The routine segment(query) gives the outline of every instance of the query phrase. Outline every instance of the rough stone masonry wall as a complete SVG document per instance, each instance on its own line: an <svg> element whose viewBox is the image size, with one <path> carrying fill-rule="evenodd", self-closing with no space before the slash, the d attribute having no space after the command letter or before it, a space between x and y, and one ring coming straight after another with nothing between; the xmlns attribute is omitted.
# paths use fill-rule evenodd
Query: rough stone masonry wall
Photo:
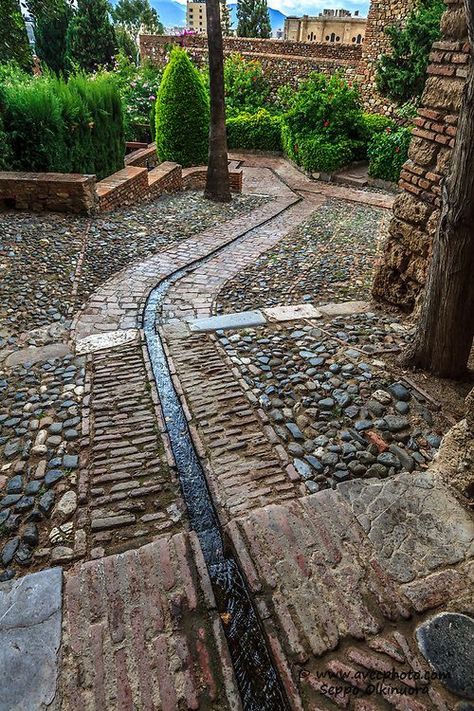
<svg viewBox="0 0 474 711"><path fill-rule="evenodd" d="M441 22L442 40L433 44L427 79L409 151L409 158L402 171L400 185L404 192L396 199L382 263L378 270L374 283L373 294L377 298L407 309L413 308L425 282L433 238L438 224L441 198L440 182L447 172L454 143L458 118L469 59L469 47L467 43L467 29L463 6L460 0L445 0L447 8Z"/></svg>
<svg viewBox="0 0 474 711"><path fill-rule="evenodd" d="M364 104L369 111L391 114L394 106L387 98L380 95L376 89L376 65L380 55L390 51L390 41L384 30L390 25L403 23L415 4L416 0L371 0L367 20L366 31L358 73L358 80Z"/></svg>
<svg viewBox="0 0 474 711"><path fill-rule="evenodd" d="M237 52L248 59L257 59L261 62L264 73L274 90L282 84L290 83L296 86L299 80L305 78L315 70L329 75L340 69L348 79L356 79L362 51L361 45L333 45L314 43L303 43L291 41L227 37L224 40L224 52L226 56ZM174 36L140 35L140 51L142 59L148 58L158 65L165 65L170 44L178 44L186 46L196 63L203 64L207 61L207 37L200 35L189 35L185 37Z"/></svg>

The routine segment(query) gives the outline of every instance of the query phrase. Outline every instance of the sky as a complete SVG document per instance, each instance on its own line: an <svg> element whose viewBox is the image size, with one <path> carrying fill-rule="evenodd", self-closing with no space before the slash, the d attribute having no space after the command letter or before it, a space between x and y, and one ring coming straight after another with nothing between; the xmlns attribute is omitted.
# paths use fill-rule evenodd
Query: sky
<svg viewBox="0 0 474 711"><path fill-rule="evenodd" d="M360 10L360 16L365 17L367 16L369 2L357 0L322 0L318 3L313 0L267 0L269 6L281 11L284 15L318 15L324 8L333 9L338 9L343 8L353 12L356 10ZM186 0L178 0L186 5Z"/></svg>

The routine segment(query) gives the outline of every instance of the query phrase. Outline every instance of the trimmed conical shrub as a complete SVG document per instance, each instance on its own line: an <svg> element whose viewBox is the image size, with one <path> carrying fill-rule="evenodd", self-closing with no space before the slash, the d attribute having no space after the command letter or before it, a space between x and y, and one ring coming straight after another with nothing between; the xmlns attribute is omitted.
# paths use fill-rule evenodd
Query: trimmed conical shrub
<svg viewBox="0 0 474 711"><path fill-rule="evenodd" d="M158 154L161 159L178 162L185 167L195 165L206 164L208 155L209 117L209 100L206 88L197 69L193 65L184 49L175 46L171 52L169 61L164 71L156 102L156 141Z"/></svg>

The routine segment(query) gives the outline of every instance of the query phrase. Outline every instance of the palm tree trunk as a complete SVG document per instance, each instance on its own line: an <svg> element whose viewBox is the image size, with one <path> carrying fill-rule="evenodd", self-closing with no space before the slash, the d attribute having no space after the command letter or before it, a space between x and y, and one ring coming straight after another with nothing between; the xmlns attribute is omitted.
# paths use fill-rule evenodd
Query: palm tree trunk
<svg viewBox="0 0 474 711"><path fill-rule="evenodd" d="M210 121L209 154L206 185L204 194L206 198L220 202L229 202L231 198L228 166L227 145L225 121L224 70L223 45L220 16L220 0L207 0L206 5L210 85Z"/></svg>
<svg viewBox="0 0 474 711"><path fill-rule="evenodd" d="M404 355L403 360L406 365L421 368L443 377L461 378L467 375L467 365L473 341L474 331L474 0L464 0L471 54L449 174L443 187L443 202L437 233L434 241L432 258L420 317L413 342Z"/></svg>

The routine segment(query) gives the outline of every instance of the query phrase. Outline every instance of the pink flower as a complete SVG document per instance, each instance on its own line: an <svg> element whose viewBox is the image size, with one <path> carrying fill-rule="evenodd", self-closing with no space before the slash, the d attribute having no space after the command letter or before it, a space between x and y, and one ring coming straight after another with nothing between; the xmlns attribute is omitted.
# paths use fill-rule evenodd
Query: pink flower
<svg viewBox="0 0 474 711"><path fill-rule="evenodd" d="M153 95L150 95L149 98L150 101L153 101L157 98Z"/></svg>

